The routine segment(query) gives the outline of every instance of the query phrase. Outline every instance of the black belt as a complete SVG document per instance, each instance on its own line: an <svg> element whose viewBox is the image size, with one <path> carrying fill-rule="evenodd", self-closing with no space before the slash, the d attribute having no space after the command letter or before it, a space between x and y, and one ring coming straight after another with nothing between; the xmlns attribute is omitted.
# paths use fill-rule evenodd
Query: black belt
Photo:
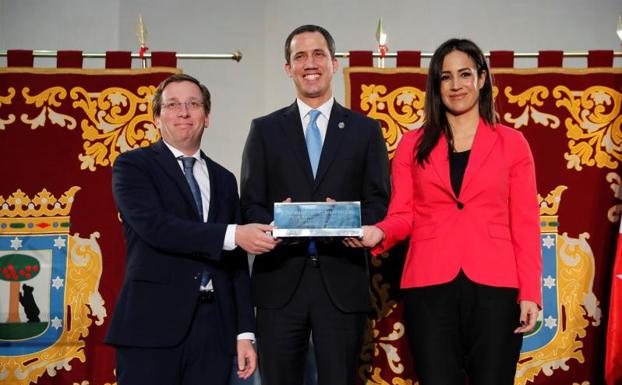
<svg viewBox="0 0 622 385"><path fill-rule="evenodd" d="M319 257L316 255L308 255L307 257L306 264L311 267L318 268L319 268L320 264Z"/></svg>
<svg viewBox="0 0 622 385"><path fill-rule="evenodd" d="M206 303L210 303L214 302L215 298L215 294L214 290L200 290L198 298L198 302L202 304Z"/></svg>

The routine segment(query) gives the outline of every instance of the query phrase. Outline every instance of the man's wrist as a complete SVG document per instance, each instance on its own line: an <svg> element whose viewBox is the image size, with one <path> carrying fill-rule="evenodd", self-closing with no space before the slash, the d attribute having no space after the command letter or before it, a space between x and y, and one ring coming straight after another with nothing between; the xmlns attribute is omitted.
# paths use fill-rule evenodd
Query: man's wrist
<svg viewBox="0 0 622 385"><path fill-rule="evenodd" d="M235 224L229 224L227 227L223 243L223 250L229 251L235 249L236 245L236 239L235 234L236 236L237 225Z"/></svg>
<svg viewBox="0 0 622 385"><path fill-rule="evenodd" d="M245 332L237 335L237 340L250 340L254 345L255 341L255 334L251 332Z"/></svg>

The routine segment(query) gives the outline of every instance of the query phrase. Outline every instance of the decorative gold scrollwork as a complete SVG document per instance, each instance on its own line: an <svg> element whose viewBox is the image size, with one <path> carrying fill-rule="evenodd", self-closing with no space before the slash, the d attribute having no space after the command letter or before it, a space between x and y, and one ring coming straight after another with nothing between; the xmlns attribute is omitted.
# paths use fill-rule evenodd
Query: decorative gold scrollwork
<svg viewBox="0 0 622 385"><path fill-rule="evenodd" d="M411 130L420 128L423 122L423 118L424 92L414 87L401 87L387 94L387 88L383 85L371 85L361 85L361 101L360 106L362 111L366 113L368 117L381 121L381 124L390 160L392 158L399 142L403 134Z"/></svg>
<svg viewBox="0 0 622 385"><path fill-rule="evenodd" d="M606 179L610 184L610 188L612 189L614 196L618 202L618 203L611 207L608 211L607 217L610 222L615 223L620 222L620 216L622 212L622 202L620 202L622 199L622 188L621 190L622 180L620 175L614 172L610 172L606 175Z"/></svg>
<svg viewBox="0 0 622 385"><path fill-rule="evenodd" d="M29 118L28 114L24 113L21 116L21 121L29 126L33 130L45 125L48 119L53 124L72 130L77 126L76 119L71 116L57 112L51 107L60 107L61 103L58 99L63 100L67 97L67 92L65 88L57 86L46 89L37 95L31 96L29 87L24 87L21 92L26 104L34 104L36 108L41 108L39 114L33 118Z"/></svg>
<svg viewBox="0 0 622 385"><path fill-rule="evenodd" d="M377 385L390 384L383 378L382 367L376 367L371 364L372 358L384 353L386 362L388 363L390 371L387 376L392 379L391 384L416 385L412 380L404 379L396 376L404 373L404 366L397 345L398 340L403 339L405 334L405 326L400 322L394 322L392 331L387 336L380 336L380 331L377 327L378 320L371 320L369 323L369 329L371 332L366 335L363 349L361 354L361 358L365 364L361 365L358 370L359 376L367 385Z"/></svg>
<svg viewBox="0 0 622 385"><path fill-rule="evenodd" d="M534 123L553 128L558 128L560 124L559 118L554 115L545 113L538 110L533 106L541 107L544 104L542 100L548 98L549 92L547 88L543 86L534 86L517 95L512 95L512 87L507 86L504 90L504 93L508 99L509 104L518 104L519 107L524 107L523 112L517 117L512 117L510 113L504 114L504 120L512 125L517 129L527 125L531 119Z"/></svg>
<svg viewBox="0 0 622 385"><path fill-rule="evenodd" d="M81 169L88 169L95 172L96 165L105 166L111 165L120 153L134 148L148 146L159 139L159 132L152 122L151 109L151 102L155 87L151 86L143 86L138 89L137 95L124 88L114 87L108 88L96 94L92 94L80 87L72 88L70 95L74 101L73 106L81 109L87 114L87 119L81 121L82 136L85 141L83 146L85 153L78 155L81 162Z"/></svg>
<svg viewBox="0 0 622 385"><path fill-rule="evenodd" d="M581 91L573 91L565 86L558 86L553 89L553 96L556 100L556 107L566 107L571 116L564 121L569 139L568 145L570 152L565 152L564 157L568 161L567 168L580 171L583 165L601 168L616 169L622 159L622 116L620 112L622 103L622 94L611 88L602 86L593 86Z"/></svg>
<svg viewBox="0 0 622 385"><path fill-rule="evenodd" d="M393 322L391 331L385 335L381 335L382 330L377 326L381 322L386 322L397 306L397 302L390 297L391 284L384 282L382 274L373 274L371 278L371 297L374 316L369 322L369 328L370 332L366 335L360 357L364 364L359 367L359 377L371 385L389 384L382 378L382 368L372 366L373 357L383 354L390 370L388 376L393 377L393 384L413 385L413 381L400 379L395 376L403 374L405 368L403 364L397 342L404 338L405 330L403 322ZM389 253L384 253L372 259L372 265L376 267L382 267L382 261L389 257Z"/></svg>
<svg viewBox="0 0 622 385"><path fill-rule="evenodd" d="M120 153L138 147L144 147L156 142L160 137L159 132L152 121L151 110L152 96L155 91L155 86L140 86L136 94L126 89L118 87L111 87L95 93L88 91L81 87L74 87L68 92L73 102L72 107L83 110L87 118L80 122L82 133L84 153L78 155L81 169L95 171L96 166L110 166ZM68 94L66 89L57 85L44 90L33 96L29 87L24 87L21 92L26 105L33 105L38 109L35 114L21 113L21 121L34 130L49 123L72 130L77 127L77 120L72 116L58 112ZM15 88L9 88L7 96L0 96L0 106L11 103L16 93ZM0 118L0 131L16 120L12 113L6 119Z"/></svg>
<svg viewBox="0 0 622 385"><path fill-rule="evenodd" d="M9 87L8 89L8 93L5 97L0 95L0 108L3 104L6 105L11 104L12 100L16 93L15 88L13 87ZM0 130L5 130L6 126L12 124L16 119L14 114L9 114L6 119L0 117Z"/></svg>

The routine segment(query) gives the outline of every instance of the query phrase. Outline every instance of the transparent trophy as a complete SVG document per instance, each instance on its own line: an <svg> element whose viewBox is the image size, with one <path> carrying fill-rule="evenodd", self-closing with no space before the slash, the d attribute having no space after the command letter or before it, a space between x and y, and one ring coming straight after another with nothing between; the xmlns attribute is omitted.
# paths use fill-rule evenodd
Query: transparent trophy
<svg viewBox="0 0 622 385"><path fill-rule="evenodd" d="M348 202L312 202L274 203L274 222L275 228L272 233L275 238L299 237L361 237L363 234L361 226L361 213L359 200Z"/></svg>

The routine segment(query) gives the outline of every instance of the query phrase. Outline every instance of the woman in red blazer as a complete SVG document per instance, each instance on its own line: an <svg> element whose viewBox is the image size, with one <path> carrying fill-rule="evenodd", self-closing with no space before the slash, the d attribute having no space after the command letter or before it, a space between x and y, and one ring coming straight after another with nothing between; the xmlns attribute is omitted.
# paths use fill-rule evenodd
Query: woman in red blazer
<svg viewBox="0 0 622 385"><path fill-rule="evenodd" d="M408 133L402 138L392 163L392 197L386 218L374 226L365 226L362 240L346 239L350 246L372 247L374 256L410 236L410 241L401 282L404 295L406 329L414 359L415 369L422 385L450 384L464 385L466 376L470 385L513 385L523 334L534 328L541 303L541 264L539 214L533 158L528 143L520 132L497 123L493 102L491 76L482 51L472 41L452 39L439 46L431 59L427 83L425 110L426 120L423 129Z"/></svg>

